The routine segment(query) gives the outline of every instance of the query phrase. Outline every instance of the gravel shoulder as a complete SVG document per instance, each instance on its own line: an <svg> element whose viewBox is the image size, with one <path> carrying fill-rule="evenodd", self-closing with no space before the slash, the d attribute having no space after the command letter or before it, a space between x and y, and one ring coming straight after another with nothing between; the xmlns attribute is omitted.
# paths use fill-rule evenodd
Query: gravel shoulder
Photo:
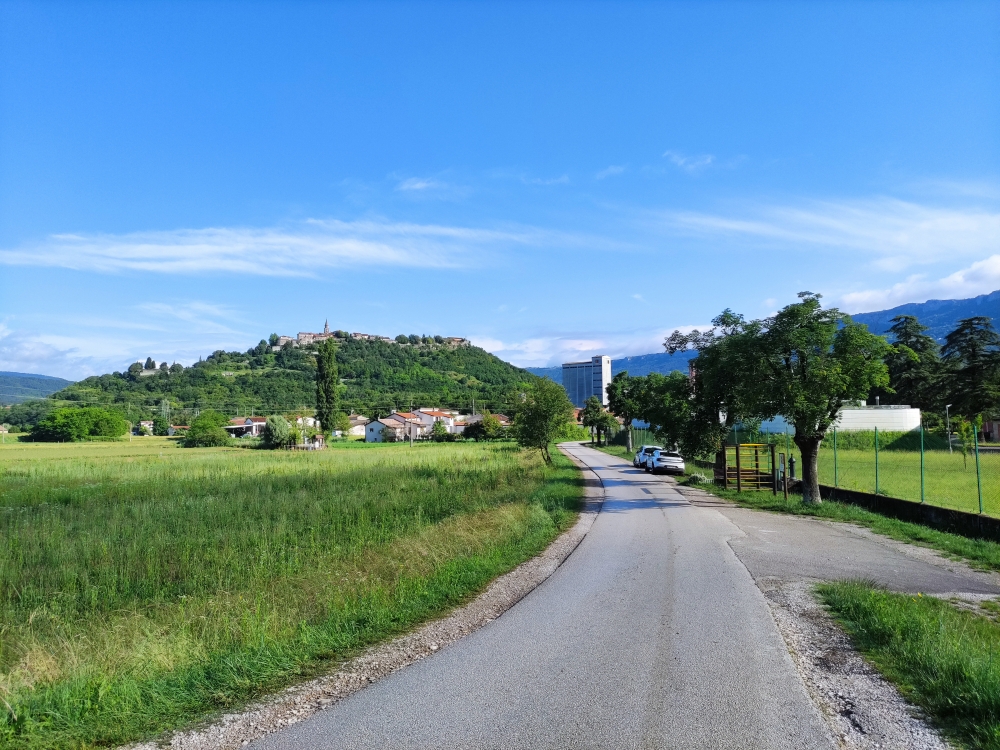
<svg viewBox="0 0 1000 750"><path fill-rule="evenodd" d="M240 711L226 714L210 722L188 730L175 732L158 740L128 745L124 750L156 750L161 747L182 750L226 750L239 747L304 720L384 678L439 651L490 623L516 604L551 575L577 547L591 529L604 500L603 486L595 474L573 456L568 456L584 471L585 487L584 505L575 524L553 541L545 551L497 579L477 598L440 619L428 623L406 635L368 649L354 658L341 664L332 673L289 688L275 695L254 703Z"/></svg>

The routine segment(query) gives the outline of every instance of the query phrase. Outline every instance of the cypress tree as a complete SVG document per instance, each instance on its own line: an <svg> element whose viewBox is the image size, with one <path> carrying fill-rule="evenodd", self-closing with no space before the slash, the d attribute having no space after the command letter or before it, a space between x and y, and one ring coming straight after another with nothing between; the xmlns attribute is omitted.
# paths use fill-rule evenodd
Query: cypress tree
<svg viewBox="0 0 1000 750"><path fill-rule="evenodd" d="M316 413L324 431L332 431L335 427L336 416L340 409L339 398L339 377L336 359L336 345L332 339L328 339L320 343L317 360L316 393L317 408Z"/></svg>

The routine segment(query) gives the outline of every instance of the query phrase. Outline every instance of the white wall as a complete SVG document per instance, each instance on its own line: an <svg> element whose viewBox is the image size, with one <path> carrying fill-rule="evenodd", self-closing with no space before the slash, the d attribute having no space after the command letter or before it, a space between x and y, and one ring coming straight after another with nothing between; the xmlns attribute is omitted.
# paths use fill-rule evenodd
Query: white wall
<svg viewBox="0 0 1000 750"><path fill-rule="evenodd" d="M921 417L920 409L914 408L870 407L848 408L843 409L834 425L836 429L843 431L873 431L876 427L881 431L905 432L919 429Z"/></svg>

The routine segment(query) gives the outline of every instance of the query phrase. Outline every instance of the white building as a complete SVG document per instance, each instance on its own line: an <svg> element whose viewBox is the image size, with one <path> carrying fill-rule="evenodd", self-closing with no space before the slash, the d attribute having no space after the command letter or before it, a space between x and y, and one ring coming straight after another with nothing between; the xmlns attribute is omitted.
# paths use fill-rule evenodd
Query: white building
<svg viewBox="0 0 1000 750"><path fill-rule="evenodd" d="M877 406L864 405L860 406L844 406L833 426L838 431L873 431L876 427L879 431L894 432L906 432L919 429L921 422L921 413L920 409L902 405L881 405Z"/></svg>
<svg viewBox="0 0 1000 750"><path fill-rule="evenodd" d="M365 442L387 442L386 430L391 430L393 434L393 439L398 441L420 438L429 431L414 414L406 412L394 412L387 417L369 422L365 427Z"/></svg>
<svg viewBox="0 0 1000 750"><path fill-rule="evenodd" d="M607 406L608 400L606 389L611 380L611 357L603 355L595 356L589 361L565 363L562 366L562 382L572 403L577 407L584 407L587 399L592 396L597 396L603 405Z"/></svg>
<svg viewBox="0 0 1000 750"><path fill-rule="evenodd" d="M880 432L906 432L919 429L921 422L921 410L904 405L878 405L852 404L843 407L832 428L842 432L859 431L873 431L877 427ZM761 428L762 432L780 433L787 432L792 435L795 429L780 415L773 419L762 423Z"/></svg>

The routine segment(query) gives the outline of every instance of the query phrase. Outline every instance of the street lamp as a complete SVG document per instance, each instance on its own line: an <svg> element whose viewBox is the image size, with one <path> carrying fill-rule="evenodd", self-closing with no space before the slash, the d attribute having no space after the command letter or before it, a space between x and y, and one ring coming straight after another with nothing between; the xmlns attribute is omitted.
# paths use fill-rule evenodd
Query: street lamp
<svg viewBox="0 0 1000 750"><path fill-rule="evenodd" d="M950 420L949 411L951 404L947 404L945 408L946 408L946 424L947 438L949 446L949 453L952 454L953 453L951 437L950 426Z"/></svg>

